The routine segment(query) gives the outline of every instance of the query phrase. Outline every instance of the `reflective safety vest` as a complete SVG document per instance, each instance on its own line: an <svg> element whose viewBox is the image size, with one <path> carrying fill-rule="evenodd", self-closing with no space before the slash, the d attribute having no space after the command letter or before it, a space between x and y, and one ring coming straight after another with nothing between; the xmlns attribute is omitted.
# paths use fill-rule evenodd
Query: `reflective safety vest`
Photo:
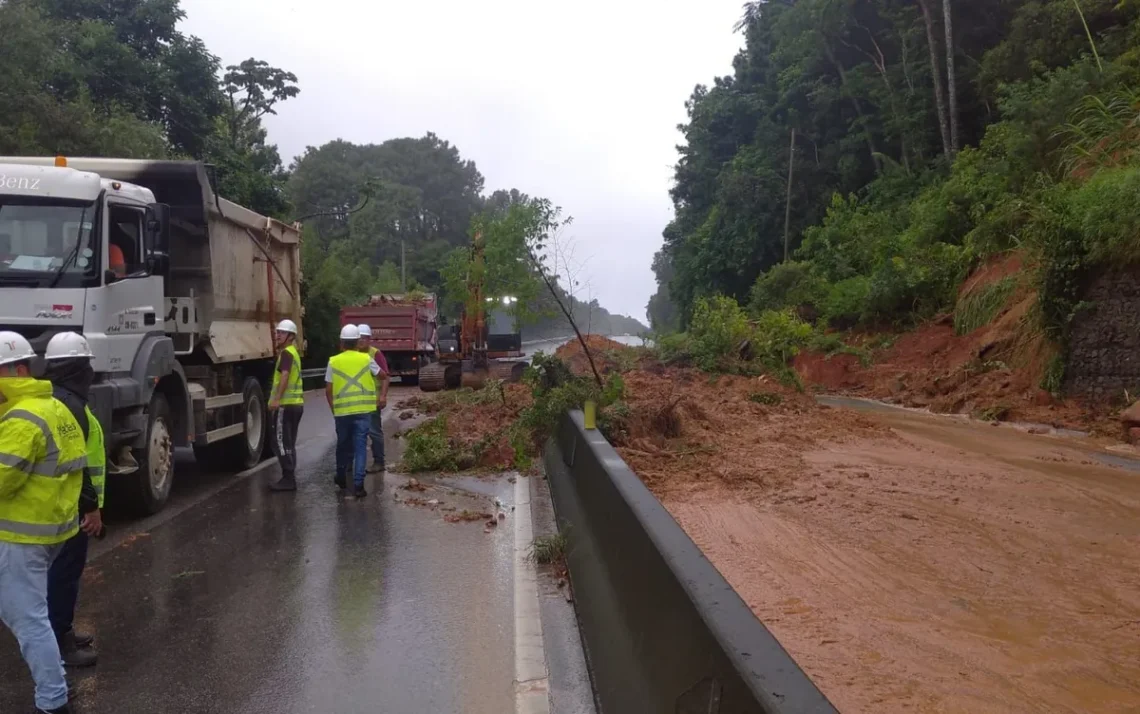
<svg viewBox="0 0 1140 714"><path fill-rule="evenodd" d="M372 358L369 354L355 350L347 350L329 359L329 365L332 372L333 412L334 416L342 416L371 413L377 411L377 393L375 380L371 372Z"/></svg>
<svg viewBox="0 0 1140 714"><path fill-rule="evenodd" d="M85 407L89 426L89 432L87 442L87 472L98 495L98 506L101 510L104 506L106 454L103 431L99 422L91 411L89 407Z"/></svg>
<svg viewBox="0 0 1140 714"><path fill-rule="evenodd" d="M79 524L78 503L83 480L83 471L87 463L86 447L80 426L66 406L52 397L52 385L46 381L30 379L8 379L0 391L10 403L0 419L0 540L16 543L39 544L56 544L67 540L77 533Z"/></svg>
<svg viewBox="0 0 1140 714"><path fill-rule="evenodd" d="M301 373L302 369L299 353L294 345L289 345L282 351L292 354L292 365L290 369L286 388L279 403L284 406L295 405L302 405L304 401L301 380ZM280 380L280 365L281 357L279 356L274 370L270 396L276 395Z"/></svg>

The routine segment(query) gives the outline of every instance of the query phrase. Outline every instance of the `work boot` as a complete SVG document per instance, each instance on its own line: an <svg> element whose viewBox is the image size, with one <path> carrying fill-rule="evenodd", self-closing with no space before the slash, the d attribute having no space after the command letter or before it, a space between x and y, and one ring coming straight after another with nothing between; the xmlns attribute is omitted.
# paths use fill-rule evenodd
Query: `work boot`
<svg viewBox="0 0 1140 714"><path fill-rule="evenodd" d="M355 487L353 495L357 499L363 499L368 495L367 492L363 486Z"/></svg>
<svg viewBox="0 0 1140 714"><path fill-rule="evenodd" d="M341 489L345 489L347 487L346 476L343 474L336 474L334 477L334 482L337 487Z"/></svg>
<svg viewBox="0 0 1140 714"><path fill-rule="evenodd" d="M294 475L283 475L280 480L270 484L270 490L276 492L288 492L295 491L297 487Z"/></svg>
<svg viewBox="0 0 1140 714"><path fill-rule="evenodd" d="M61 707L48 710L37 707L35 711L38 714L72 714L73 711L68 703Z"/></svg>
<svg viewBox="0 0 1140 714"><path fill-rule="evenodd" d="M59 649L63 663L66 668L81 668L94 666L97 662L97 654L91 648L79 648L76 643L75 632L69 632L61 637L59 641Z"/></svg>
<svg viewBox="0 0 1140 714"><path fill-rule="evenodd" d="M367 469L367 473L375 474L377 473L381 473L385 471L385 467L383 463L373 462Z"/></svg>
<svg viewBox="0 0 1140 714"><path fill-rule="evenodd" d="M82 648L91 646L94 641L94 636L90 634L77 631L73 631L76 646Z"/></svg>

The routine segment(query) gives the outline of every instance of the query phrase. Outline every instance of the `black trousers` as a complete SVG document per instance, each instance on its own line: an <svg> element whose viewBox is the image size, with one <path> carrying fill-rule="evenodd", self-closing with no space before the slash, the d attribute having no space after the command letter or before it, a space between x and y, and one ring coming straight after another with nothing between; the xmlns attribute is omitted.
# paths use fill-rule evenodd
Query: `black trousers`
<svg viewBox="0 0 1140 714"><path fill-rule="evenodd" d="M295 449L299 424L303 414L303 405L298 405L280 406L274 414L272 422L273 432L273 450L279 461L279 465L283 476L292 478L295 474L296 462L296 453Z"/></svg>
<svg viewBox="0 0 1140 714"><path fill-rule="evenodd" d="M80 530L76 535L66 541L49 569L48 580L48 607L50 623L55 634L58 639L72 630L81 577L84 571L88 552L88 536Z"/></svg>

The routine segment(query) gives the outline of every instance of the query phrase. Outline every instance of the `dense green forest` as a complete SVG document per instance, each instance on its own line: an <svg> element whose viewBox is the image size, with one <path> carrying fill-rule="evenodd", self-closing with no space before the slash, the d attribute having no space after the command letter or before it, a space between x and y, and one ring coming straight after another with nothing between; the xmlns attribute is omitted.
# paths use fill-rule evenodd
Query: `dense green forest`
<svg viewBox="0 0 1140 714"><path fill-rule="evenodd" d="M294 74L252 58L227 67L199 40L177 30L184 13L177 0L0 0L0 154L191 158L215 165L220 194L267 215L304 222L303 287L310 352L320 360L334 347L339 307L378 292L400 292L404 282L400 267L404 257L407 289L442 291L441 271L451 255L466 248L473 217L504 207L521 195L517 190L485 193L484 179L471 159L464 159L457 148L433 134L361 146L338 140L308 149L287 168L262 123L302 90ZM538 304L527 306L527 336L563 335L569 331L547 296L535 296ZM588 302L574 309L597 332L634 332L644 328ZM445 295L444 304L454 310L462 301L461 295Z"/></svg>
<svg viewBox="0 0 1140 714"><path fill-rule="evenodd" d="M676 213L653 265L660 286L647 308L657 331L692 329L698 317L755 322L769 311L786 311L826 328L907 326L953 306L962 279L986 260L1013 249L1027 254L1038 299L1040 328L1060 343L1091 271L1140 256L1140 169L1140 4L1131 0L771 0L747 3L738 28L745 38L730 75L696 88L689 100L672 195Z"/></svg>

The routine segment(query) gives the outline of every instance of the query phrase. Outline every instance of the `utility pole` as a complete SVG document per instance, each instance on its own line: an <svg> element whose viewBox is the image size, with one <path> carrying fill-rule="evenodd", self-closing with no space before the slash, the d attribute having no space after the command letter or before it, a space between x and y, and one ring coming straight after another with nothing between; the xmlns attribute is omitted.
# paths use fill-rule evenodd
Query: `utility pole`
<svg viewBox="0 0 1140 714"><path fill-rule="evenodd" d="M405 242L402 238L401 241L401 290L403 293L407 293L406 274L406 265Z"/></svg>
<svg viewBox="0 0 1140 714"><path fill-rule="evenodd" d="M788 262L789 254L790 210L790 205L794 173L794 165L796 130L794 127L791 132L791 141L789 157L789 167L786 200L785 220L784 243L784 262Z"/></svg>

